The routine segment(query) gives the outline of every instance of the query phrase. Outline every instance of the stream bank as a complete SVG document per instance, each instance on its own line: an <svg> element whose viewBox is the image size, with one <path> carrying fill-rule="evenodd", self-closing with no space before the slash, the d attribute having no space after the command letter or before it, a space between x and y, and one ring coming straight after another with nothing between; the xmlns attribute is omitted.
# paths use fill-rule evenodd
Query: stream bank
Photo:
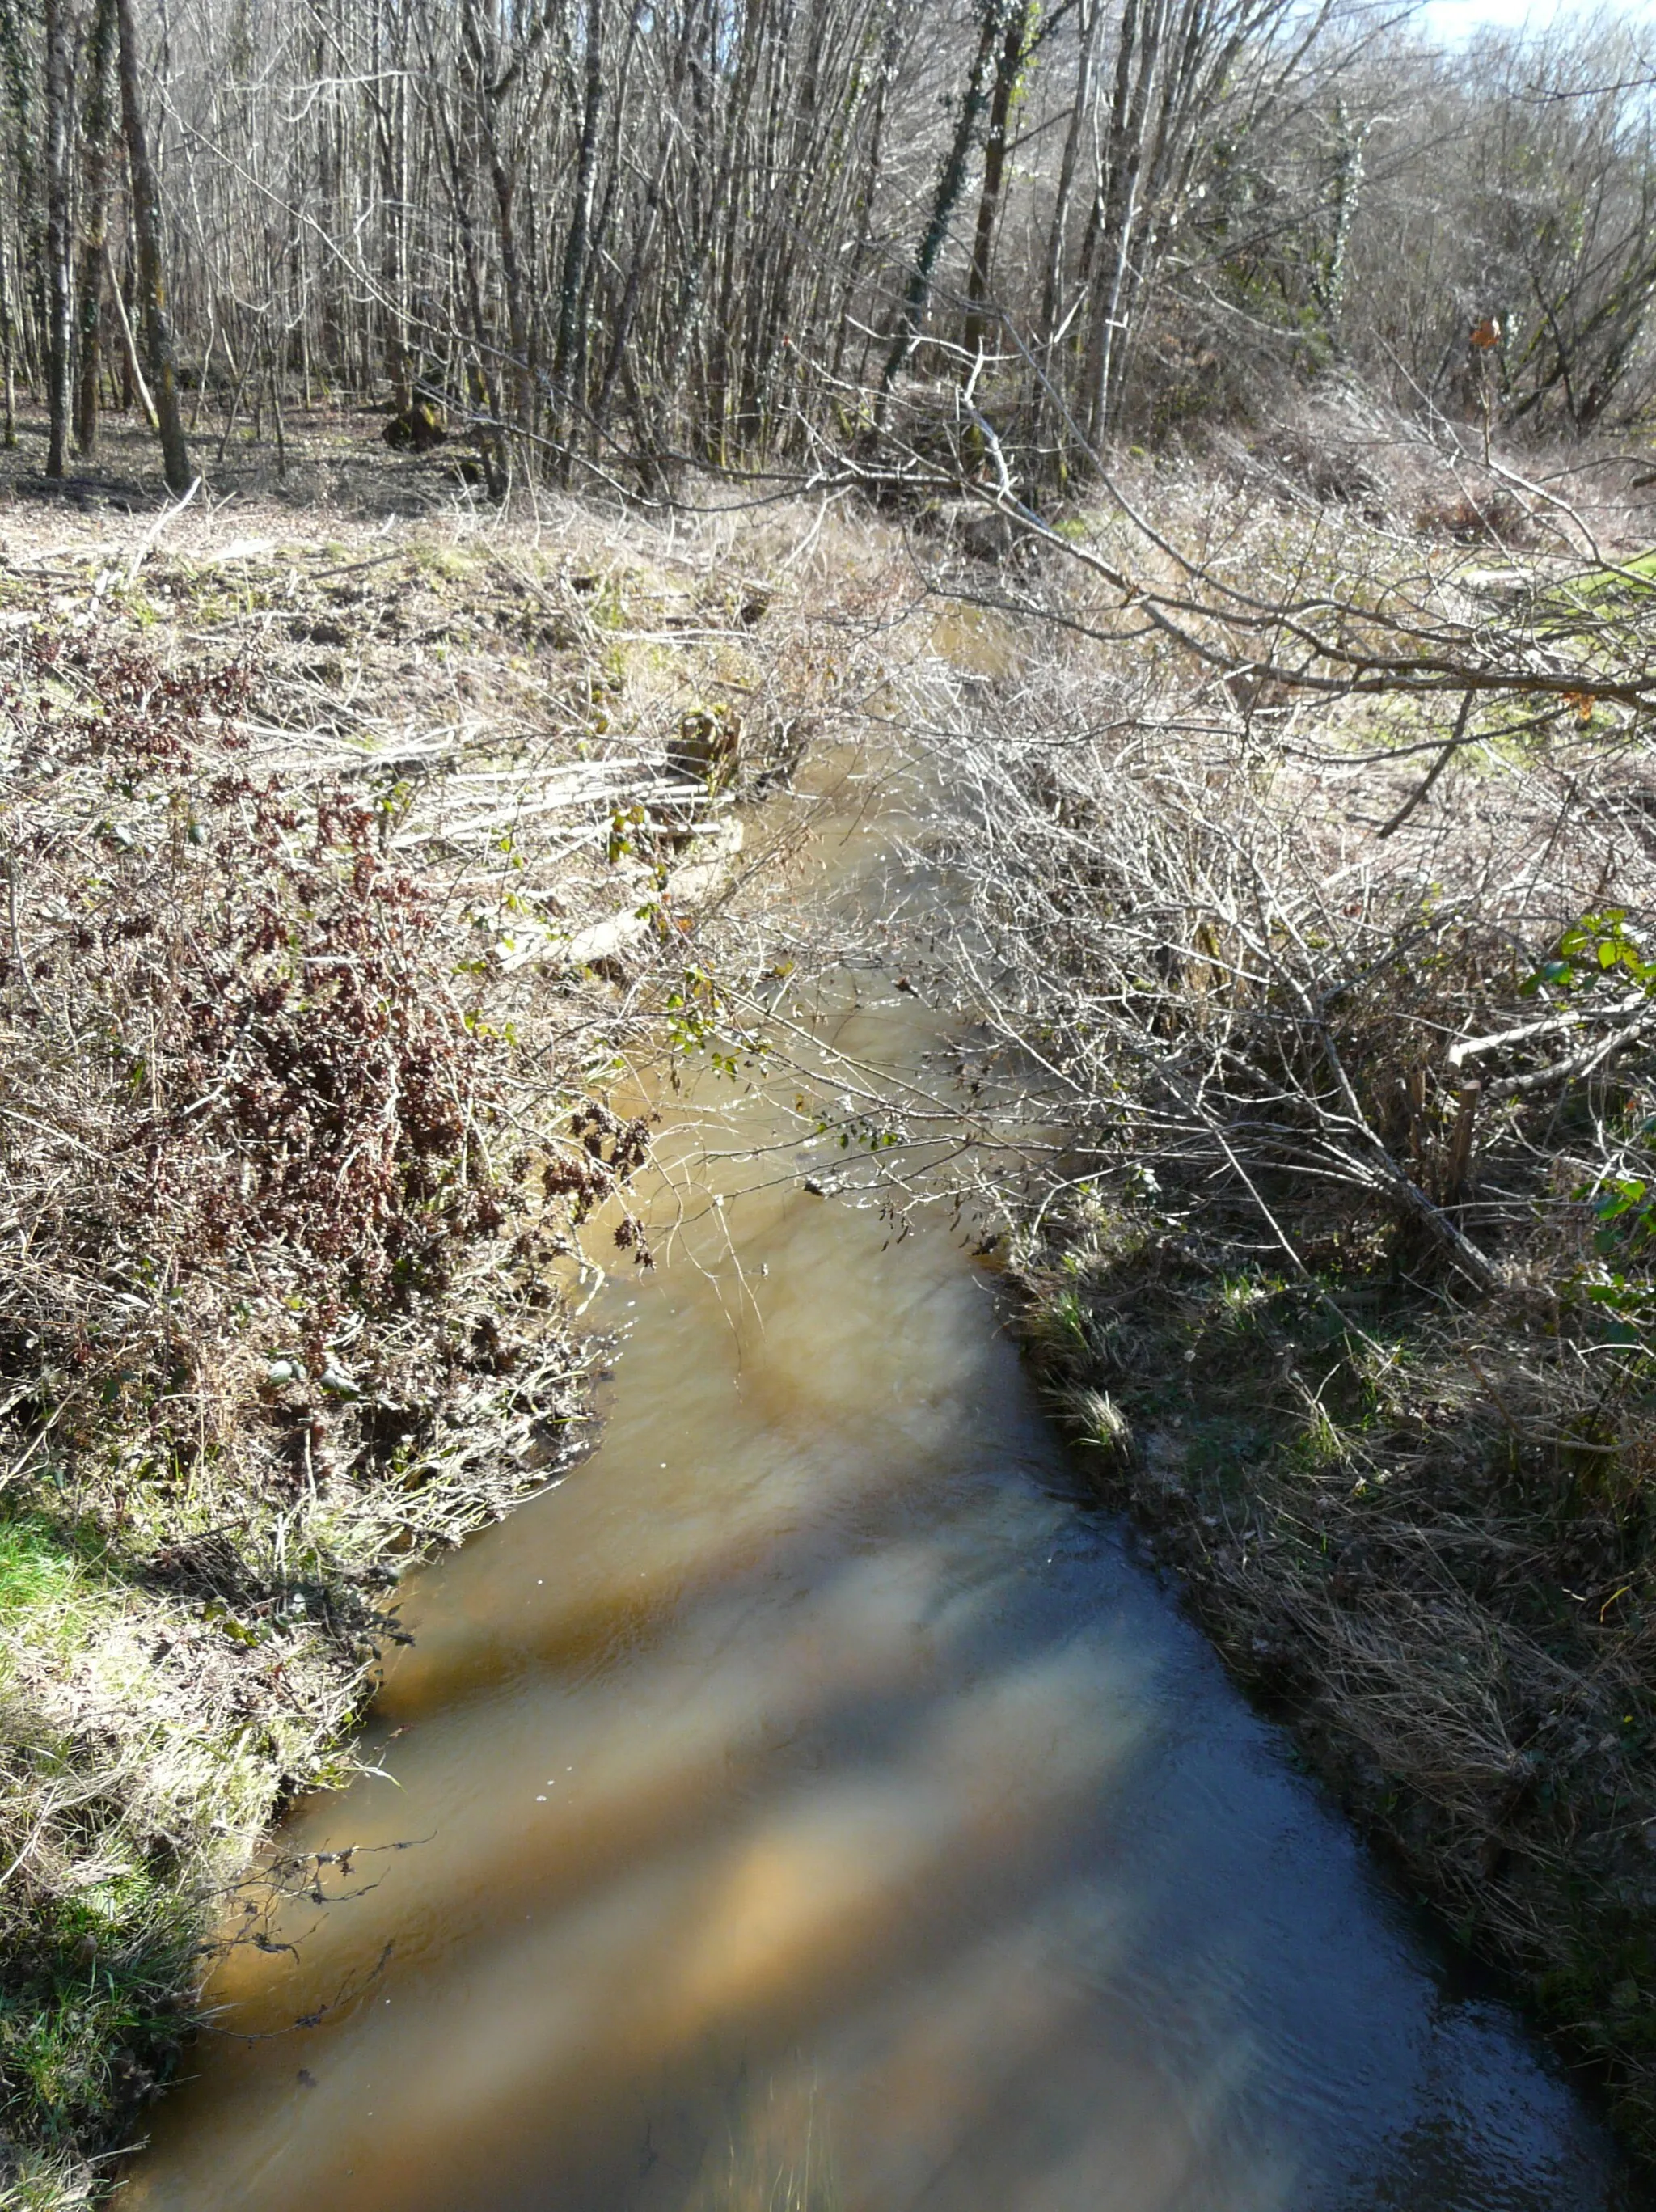
<svg viewBox="0 0 1656 2212"><path fill-rule="evenodd" d="M584 1448L591 1357L567 1323L586 1287L573 1231L638 1167L650 1132L604 1103L661 1002L695 961L695 924L735 860L734 792L777 769L834 714L816 623L773 572L794 538L630 530L569 503L525 517L192 508L118 521L12 514L0 545L0 730L8 940L0 958L0 2203L35 2211L94 2199L191 2044L201 1976L221 1945L264 1941L260 1839L295 1796L354 1772L353 1732L399 1638L397 1588L411 1566L507 1515Z"/></svg>
<svg viewBox="0 0 1656 2212"><path fill-rule="evenodd" d="M1122 611L1085 566L1058 550L1038 575L972 576L959 588L1018 650L933 714L926 738L941 799L921 842L953 886L936 965L980 1017L972 1068L1024 1088L1028 1116L1060 1126L1014 1242L1033 1344L1105 1497L1132 1508L1238 1677L1297 1724L1301 1747L1463 1942L1501 1969L1571 2060L1608 2082L1628 2140L1656 2158L1656 1415L1650 1352L1656 1322L1655 771L1641 711L1464 695L1457 741L1422 769L1434 723L1403 693L1219 681L1197 653L1112 640ZM1259 505L1212 478L1156 469L1142 488L1160 530L1220 588L1283 606L1311 572L1334 604L1415 604L1429 623L1483 606L1499 653L1507 635L1476 554L1340 512ZM1630 681L1652 665L1651 595L1558 547L1526 553L1512 586ZM1595 517L1631 562L1645 522L1606 503ZM1107 507L1076 527L1107 558L1126 526Z"/></svg>
<svg viewBox="0 0 1656 2212"><path fill-rule="evenodd" d="M215 2027L129 2182L134 2212L277 2212L306 2201L350 2212L527 2212L552 2195L579 2212L832 2212L924 2205L949 2212L1226 2212L1407 2206L1421 2212L1628 2212L1640 2200L1602 2129L1501 2003L1446 1960L1108 1522L1089 1510L1014 1347L998 1287L942 1212L899 1218L807 1113L704 1056L652 1092L664 1119L634 1202L657 1266L603 1291L587 1316L614 1346L599 1447L546 1496L415 1580L366 1747L378 1774L294 1808L282 1847L308 1875L215 1984ZM828 1090L847 1072L932 1093L955 1045L952 1025L864 953L800 992L792 1011ZM866 785L845 777L792 879L883 913L901 894Z"/></svg>
<svg viewBox="0 0 1656 2212"><path fill-rule="evenodd" d="M317 1452L316 1417L338 1441L394 1395L357 1350L240 1329L239 1401L297 1445L203 1592L157 1580L164 1544L220 1527L211 1457L185 1458L185 1479L93 1489L83 1450L76 1559L114 1576L110 1619L149 1671L173 1653L228 1686L190 1784L216 1869L234 1881L261 1822L299 1784L195 2044L132 2192L159 2208L538 2203L548 2183L593 2212L758 2203L1084 2207L1107 2186L1125 2207L1632 2205L1638 2198L1590 2112L1389 1890L1107 1527L1089 1517L1007 1344L992 1286L943 1224L886 1213L842 1161L891 1134L872 1115L883 1085L937 1100L959 1039L869 955L867 921L901 900L933 920L940 886L888 861L875 776L769 809L796 896L838 885L854 916L818 996L802 971L796 1018L832 1094L852 1056L864 1084L810 1152L811 1111L768 1094L720 1037L721 989L673 887L688 858L629 779L740 718L755 769L830 759L822 702L889 714L891 696L858 638L889 638L896 578L876 550L814 625L735 587L694 547L592 546L573 514L551 545L403 549L377 597L379 550L350 543L282 557L217 544L141 577L145 619L226 597L264 619L294 586L366 596L287 615L294 688L258 738L291 778L296 733L349 750L358 730L294 712L368 696L384 823L457 872L452 969L573 1023L562 1122L516 1101L504 1120L535 1166L561 1136L549 1201L588 1200L589 1254L612 1274L587 1320L623 1346L597 1453L572 1468L558 1448L583 1409L568 1396L516 1407L517 1429L462 1421L462 1515L512 1522L423 1568L421 1553L452 1530L407 1517L444 1497L429 1453L379 1471ZM409 1578L360 1778L343 1796L306 1794L318 1766L247 1733L249 1686L275 1711L302 1685L300 1656L357 1625L282 1547L347 1498L379 1530L372 1565ZM563 1212L500 1299L426 1313L445 1381L490 1399L573 1379L549 1293L579 1271ZM80 1922L54 1952L53 2004L121 1992L126 1878L106 1858L65 1862ZM192 1977L181 1942L139 2027L176 2063ZM673 997L684 1093L617 1054ZM20 1620L39 1646L73 1629L85 1583L45 1576ZM612 1168L646 1109L662 1112L655 1168L619 1200L583 1161ZM579 867L537 839L537 801L576 789ZM386 1622L366 1618L326 1741L336 1744ZM227 1746L250 1752L248 1802L218 1809ZM744 999L773 1001L787 961L737 965ZM195 1942L209 1886L161 1867ZM198 848L169 800L170 838L133 836L150 860ZM820 517L764 556L772 576L817 537ZM515 1300L532 1319L533 1359L498 1328ZM510 1067L521 1045L498 1024L480 1065ZM63 2175L63 2156L14 2190L35 2203ZM510 1239L476 1247L510 1270Z"/></svg>
<svg viewBox="0 0 1656 2212"><path fill-rule="evenodd" d="M1291 1727L1312 1767L1459 1943L1487 1961L1587 2077L1607 2084L1616 2122L1647 2164L1656 2154L1656 1840L1648 1786L1649 1686L1610 1616L1639 1588L1637 1565L1594 1575L1626 1547L1620 1510L1592 1489L1564 1501L1541 1455L1514 1448L1513 1421L1479 1379L1501 1370L1500 1322L1488 1316L1470 1374L1429 1307L1333 1272L1309 1288L1263 1269L1251 1278L1213 1249L1113 1209L1107 1218L1055 1218L1026 1273L1025 1334L1102 1500L1129 1513L1238 1680ZM1353 1321L1404 1346L1407 1371L1379 1412L1350 1376ZM1547 1410L1525 1397L1520 1417L1543 1429Z"/></svg>

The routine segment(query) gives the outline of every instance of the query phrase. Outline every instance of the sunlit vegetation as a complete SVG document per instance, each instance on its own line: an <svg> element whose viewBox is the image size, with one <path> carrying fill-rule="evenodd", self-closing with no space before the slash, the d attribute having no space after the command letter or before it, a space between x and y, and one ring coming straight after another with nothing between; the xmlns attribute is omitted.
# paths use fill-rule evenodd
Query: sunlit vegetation
<svg viewBox="0 0 1656 2212"><path fill-rule="evenodd" d="M1274 1698L1426 1890L1611 2077L1635 2139L1656 2144L1656 1929L1649 1917L1651 1325L1656 1318L1656 924L1652 904L1653 77L1635 27L1610 21L1449 52L1359 0L1306 15L1285 0L788 0L766 8L614 0L156 9L149 0L0 0L0 2191L42 2208L87 2200L173 2064L258 1836L295 1790L342 1776L408 1563L503 1514L571 1449L585 1416L564 1304L595 1264L653 1264L627 1193L652 1139L641 1052L743 1081L787 1054L766 1023L804 939L772 908L728 957L696 934L737 872L737 806L848 736L916 744L926 799L913 839L959 896L927 911L910 964L972 1015L971 1080L1028 1097L1047 1149L980 1153L1028 1293L1032 1336L1100 1482L1155 1526L1234 1666ZM919 1114L865 1087L796 1108L814 1143L911 1201ZM719 2202L823 2207L828 2167L739 2141Z"/></svg>

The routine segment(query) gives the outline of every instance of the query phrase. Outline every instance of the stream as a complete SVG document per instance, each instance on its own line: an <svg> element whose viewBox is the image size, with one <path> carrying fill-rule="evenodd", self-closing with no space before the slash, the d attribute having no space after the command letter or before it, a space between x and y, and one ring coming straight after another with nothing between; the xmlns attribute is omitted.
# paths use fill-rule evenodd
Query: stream
<svg viewBox="0 0 1656 2212"><path fill-rule="evenodd" d="M219 2025L196 2045L121 2202L126 2212L1629 2212L1645 2202L1588 2104L1506 2005L1453 1959L1296 1763L1285 1733L1253 1711L1118 1522L1089 1508L1008 1336L998 1288L941 1208L899 1237L878 1205L804 1188L776 1103L712 1075L676 1098L646 1206L662 1264L613 1276L586 1318L618 1340L598 1448L546 1495L405 1584L405 1628L365 1740L373 1775L295 1808L281 1840L296 1852L354 1849L341 1902L288 1905L272 1952L238 1948L212 1988ZM920 1070L949 1025L885 974L843 975L822 1016L840 1050L899 1074ZM816 839L842 884L877 872L879 836L830 812Z"/></svg>

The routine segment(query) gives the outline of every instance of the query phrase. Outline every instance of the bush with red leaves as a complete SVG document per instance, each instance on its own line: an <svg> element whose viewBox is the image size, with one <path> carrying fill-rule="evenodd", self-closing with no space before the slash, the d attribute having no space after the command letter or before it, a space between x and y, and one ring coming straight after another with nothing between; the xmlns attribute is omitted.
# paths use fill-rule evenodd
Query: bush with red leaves
<svg viewBox="0 0 1656 2212"><path fill-rule="evenodd" d="M21 649L0 696L0 742L9 753L0 847L9 902L0 999L0 1370L42 1377L39 1395L14 1401L23 1429L56 1407L59 1439L87 1441L96 1422L63 1416L64 1404L172 1407L166 1427L207 1433L203 1375L233 1310L282 1313L316 1374L343 1320L393 1320L439 1301L464 1254L493 1237L503 1219L502 1190L488 1155L507 1048L456 981L479 988L446 907L389 855L393 813L364 791L253 772L234 720L251 696L247 668L168 672L140 651L35 638Z"/></svg>

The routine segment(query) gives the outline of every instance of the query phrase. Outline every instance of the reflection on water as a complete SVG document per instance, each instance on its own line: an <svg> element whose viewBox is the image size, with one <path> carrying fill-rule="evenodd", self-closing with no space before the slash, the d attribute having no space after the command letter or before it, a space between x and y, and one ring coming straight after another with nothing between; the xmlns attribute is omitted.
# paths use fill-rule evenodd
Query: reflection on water
<svg viewBox="0 0 1656 2212"><path fill-rule="evenodd" d="M715 2147L701 2162L701 2174L685 2212L840 2212L844 2201L837 2179L832 2144L812 2087L804 2082L771 2081L764 2094L733 2116L727 2144Z"/></svg>
<svg viewBox="0 0 1656 2212"><path fill-rule="evenodd" d="M294 1905L276 1933L293 1950L238 1952L217 1989L224 2033L199 2045L198 2080L167 2104L126 2202L140 2212L1302 2212L1302 2208L1608 2208L1635 2203L1597 2127L1496 2003L1455 1990L1354 1844L1110 1528L1078 1511L984 1279L941 1224L895 1241L877 1211L765 1184L773 1170L724 1163L729 1203L683 1231L657 1274L610 1287L602 1320L628 1333L601 1448L559 1488L415 1583L405 1617L418 1639L392 1666L369 1747L391 1775L300 1808L289 1838L301 1850L416 1842L415 1849L352 1861L352 1902ZM924 1042L922 1013L870 983L859 1042L907 1060ZM761 1102L732 1109L716 1103L726 1145L772 1132Z"/></svg>

